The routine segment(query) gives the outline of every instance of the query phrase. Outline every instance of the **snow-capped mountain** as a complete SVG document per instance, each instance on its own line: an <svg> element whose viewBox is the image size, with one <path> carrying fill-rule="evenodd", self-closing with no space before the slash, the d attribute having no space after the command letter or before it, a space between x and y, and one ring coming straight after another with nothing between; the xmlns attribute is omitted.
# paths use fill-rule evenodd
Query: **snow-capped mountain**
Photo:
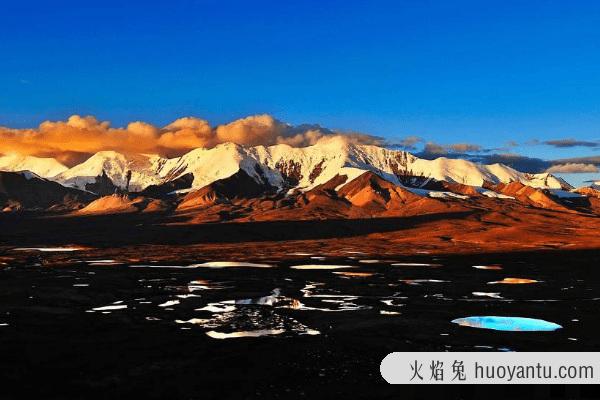
<svg viewBox="0 0 600 400"><path fill-rule="evenodd" d="M46 159L26 158L28 162L10 163L11 171L16 165L52 179L65 185L85 190L104 174L117 187L131 191L140 191L151 185L161 185L186 175L193 176L190 189L199 189L214 182L231 176L242 170L259 183L266 186L285 191L295 190L306 191L329 181L337 175L347 176L347 183L370 170L393 184L415 187L422 187L432 180L443 181L479 187L489 184L520 182L531 187L568 190L573 188L565 181L550 174L534 174L522 173L502 164L484 165L461 159L440 158L433 160L420 159L407 152L386 149L378 146L353 144L341 137L334 137L311 146L299 148L281 144L270 146L245 147L231 143L224 143L209 149L203 148L195 149L180 157L168 159L155 155L126 155L112 151L104 151L97 153L84 162L69 169Z"/></svg>
<svg viewBox="0 0 600 400"><path fill-rule="evenodd" d="M0 156L0 171L14 172L23 171L30 171L44 178L49 178L57 175L67 170L67 167L53 158L42 158L31 156L27 156L15 154L8 154L10 155Z"/></svg>
<svg viewBox="0 0 600 400"><path fill-rule="evenodd" d="M486 182L494 184L518 181L533 187L544 188L568 189L572 188L567 182L550 174L532 174L522 173L502 164L484 165L461 159L440 158L433 160L420 159L407 152L393 150L371 145L360 145L349 143L340 136L305 148L293 148L286 145L278 145L267 147L260 146L248 149L249 154L271 168L279 171L285 176L290 176L299 182L297 186L305 190L326 182L336 175L347 175L350 181L366 171L374 172L392 183L419 186L431 179L481 187Z"/></svg>
<svg viewBox="0 0 600 400"><path fill-rule="evenodd" d="M210 149L200 148L193 150L179 158L166 160L161 171L163 178L169 180L191 173L194 178L191 188L200 188L218 180L230 177L240 170L244 171L257 182L278 188L283 188L284 180L279 171L260 161L255 155L254 148L245 148L239 145L231 143L224 143Z"/></svg>
<svg viewBox="0 0 600 400"><path fill-rule="evenodd" d="M102 151L95 154L84 162L73 167L53 177L52 179L66 186L73 187L86 191L86 186L95 182L96 178L104 174L111 180L114 185L123 189L127 188L132 191L139 191L152 184L158 184L163 182L163 176L160 175L161 167L167 160L155 155L127 155L112 151ZM131 172L131 177L128 179L129 172Z"/></svg>

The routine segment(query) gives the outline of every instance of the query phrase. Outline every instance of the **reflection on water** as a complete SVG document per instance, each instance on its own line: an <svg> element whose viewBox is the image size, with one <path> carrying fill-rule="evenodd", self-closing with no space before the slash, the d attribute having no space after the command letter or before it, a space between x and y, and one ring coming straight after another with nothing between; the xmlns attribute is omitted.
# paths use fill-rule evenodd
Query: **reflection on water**
<svg viewBox="0 0 600 400"><path fill-rule="evenodd" d="M453 320L452 322L459 325L468 327L504 331L554 331L563 327L555 323L539 319L519 317L485 316L473 316L471 317L461 318Z"/></svg>
<svg viewBox="0 0 600 400"><path fill-rule="evenodd" d="M509 277L499 281L488 282L490 283L488 284L528 284L536 283L540 282L537 280L522 278L515 278Z"/></svg>
<svg viewBox="0 0 600 400"><path fill-rule="evenodd" d="M195 309L197 310L195 311L207 311L213 313L223 313L230 312L236 310L236 307L231 305L226 304L226 302L223 302L219 303L210 303L207 305L203 307Z"/></svg>
<svg viewBox="0 0 600 400"><path fill-rule="evenodd" d="M212 320L208 319L192 318L188 320L175 320L176 323L181 324L190 324L205 325L209 323Z"/></svg>
<svg viewBox="0 0 600 400"><path fill-rule="evenodd" d="M262 330L248 331L241 331L228 333L213 331L207 331L206 334L208 336L215 339L228 339L232 338L253 337L269 336L276 335L280 335L286 331L282 329L260 329Z"/></svg>
<svg viewBox="0 0 600 400"><path fill-rule="evenodd" d="M167 307L180 304L180 301L178 300L170 300L158 305L158 307Z"/></svg>
<svg viewBox="0 0 600 400"><path fill-rule="evenodd" d="M71 252L85 250L85 248L81 247L25 247L21 248L16 248L12 250L19 251L27 251L52 252Z"/></svg>
<svg viewBox="0 0 600 400"><path fill-rule="evenodd" d="M450 281L435 279L402 279L401 281L409 285L418 285L422 283L445 283Z"/></svg>
<svg viewBox="0 0 600 400"><path fill-rule="evenodd" d="M295 265L290 267L291 269L304 270L329 270L342 269L357 268L356 266L344 265L325 265L311 264L308 264L304 265Z"/></svg>
<svg viewBox="0 0 600 400"><path fill-rule="evenodd" d="M266 253L255 259L262 263L239 261L206 261L157 259L157 261L137 260L130 266L130 256L111 252L103 257L94 249L95 257L85 258L86 253L68 254L21 254L25 258L34 260L18 272L35 277L25 286L28 291L22 296L28 303L17 310L21 313L69 313L103 322L140 324L175 327L172 331L216 339L267 337L282 341L301 335L321 335L325 338L352 333L364 337L375 333L377 340L390 336L402 336L402 342L430 348L471 350L476 347L496 351L503 348L521 350L527 346L500 340L498 331L546 331L559 329L563 325L561 341L572 347L590 344L582 323L595 316L600 290L586 275L572 268L559 274L536 266L535 262L508 262L504 259L462 259L452 262L443 257L414 256L410 259L388 254L354 256L341 250L326 254L327 262L315 261L309 257L324 257L319 254L278 259ZM551 322L511 315L540 316L552 306ZM1 323L20 326L0 312ZM455 325L486 329L475 334L473 330L459 328ZM58 259L62 262L52 269L51 259ZM462 313L475 316L454 319ZM72 265L64 260L73 257ZM49 301L49 296L60 296Z"/></svg>
<svg viewBox="0 0 600 400"><path fill-rule="evenodd" d="M384 310L380 310L380 314L385 315L399 315L402 313L395 311L390 311Z"/></svg>
<svg viewBox="0 0 600 400"><path fill-rule="evenodd" d="M347 272L343 271L345 272L333 272L334 274L346 277L356 277L360 278L369 277L373 276L376 273L372 272Z"/></svg>
<svg viewBox="0 0 600 400"><path fill-rule="evenodd" d="M395 266L414 267L441 267L442 265L443 264L433 263L413 263L408 262L404 263L393 263L390 265Z"/></svg>
<svg viewBox="0 0 600 400"><path fill-rule="evenodd" d="M483 270L502 270L502 267L499 265L474 265L473 268Z"/></svg>
<svg viewBox="0 0 600 400"><path fill-rule="evenodd" d="M111 305L93 308L92 309L91 311L109 311L116 310L125 309L129 306L120 304L114 304L116 305Z"/></svg>
<svg viewBox="0 0 600 400"><path fill-rule="evenodd" d="M247 262L225 261L214 261L208 262L198 264L194 264L189 267L194 267L199 268L197 267L216 268L234 268L238 267L255 268L273 268L274 266L269 264L253 263Z"/></svg>
<svg viewBox="0 0 600 400"><path fill-rule="evenodd" d="M214 261L212 262L207 262L195 264L187 265L166 265L148 264L144 264L130 265L131 268L142 268L165 269L184 269L207 268L215 269L224 268L273 268L274 266L269 264L253 263L247 262L225 261Z"/></svg>
<svg viewBox="0 0 600 400"><path fill-rule="evenodd" d="M494 292L473 292L471 293L475 296L482 297L487 297L497 299L502 299L502 296L501 298L500 293Z"/></svg>
<svg viewBox="0 0 600 400"><path fill-rule="evenodd" d="M107 259L103 260L93 260L87 261L88 265L91 266L106 266L121 265L124 263L114 260L110 259Z"/></svg>
<svg viewBox="0 0 600 400"><path fill-rule="evenodd" d="M190 292L196 291L207 290L218 290L230 288L230 287L224 285L223 282L214 282L204 279L197 279L190 282L187 287Z"/></svg>

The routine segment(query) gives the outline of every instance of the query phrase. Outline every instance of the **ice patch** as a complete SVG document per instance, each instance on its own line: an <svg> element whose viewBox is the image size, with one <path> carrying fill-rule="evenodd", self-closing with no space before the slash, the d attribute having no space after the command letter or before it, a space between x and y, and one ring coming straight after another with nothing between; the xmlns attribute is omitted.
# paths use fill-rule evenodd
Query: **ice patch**
<svg viewBox="0 0 600 400"><path fill-rule="evenodd" d="M289 267L292 269L301 270L328 270L343 269L356 268L356 266L342 265L324 265L309 264L305 265L297 265Z"/></svg>
<svg viewBox="0 0 600 400"><path fill-rule="evenodd" d="M209 323L213 320L207 319L191 318L193 319L185 320L176 320L175 322L179 324L187 324L204 325Z"/></svg>
<svg viewBox="0 0 600 400"><path fill-rule="evenodd" d="M168 307L174 305L180 304L180 301L178 300L170 300L158 305L158 307Z"/></svg>
<svg viewBox="0 0 600 400"><path fill-rule="evenodd" d="M107 259L105 260L91 260L87 261L88 265L91 266L104 266L119 265L124 263L115 260Z"/></svg>
<svg viewBox="0 0 600 400"><path fill-rule="evenodd" d="M419 267L441 267L442 265L443 264L427 263L393 263L390 265L395 266L400 266Z"/></svg>
<svg viewBox="0 0 600 400"><path fill-rule="evenodd" d="M260 329L262 330L248 331L242 331L227 333L214 331L210 331L206 332L206 335L212 338L217 339L228 339L232 338L253 337L269 336L278 335L283 333L286 331L283 329Z"/></svg>
<svg viewBox="0 0 600 400"><path fill-rule="evenodd" d="M12 250L17 251L30 251L51 252L67 252L80 251L84 249L80 247L23 247L21 248L16 248Z"/></svg>
<svg viewBox="0 0 600 400"><path fill-rule="evenodd" d="M245 262L227 261L211 261L213 262L208 262L197 264L190 265L189 267L198 268L202 267L211 268L225 268L236 267L259 268L273 268L275 265L266 264Z"/></svg>
<svg viewBox="0 0 600 400"><path fill-rule="evenodd" d="M188 289L190 292L204 290L216 290L223 289L227 288L227 287L218 282L213 282L206 280L199 279L197 280L191 281L188 285Z"/></svg>
<svg viewBox="0 0 600 400"><path fill-rule="evenodd" d="M129 306L125 305L108 305L110 306L106 306L94 308L93 307L92 311L107 311L116 310L125 309Z"/></svg>
<svg viewBox="0 0 600 400"><path fill-rule="evenodd" d="M472 292L472 295L480 297L487 297L497 299L502 299L502 297L500 295L500 293L492 292Z"/></svg>
<svg viewBox="0 0 600 400"><path fill-rule="evenodd" d="M359 278L370 277L374 275L374 273L370 272L341 272L337 271L339 272L333 272L333 274L334 274L347 277L357 277Z"/></svg>
<svg viewBox="0 0 600 400"><path fill-rule="evenodd" d="M554 331L563 327L555 323L539 319L519 317L484 316L471 316L473 317L460 318L450 321L453 323L463 326L483 329L487 329L503 331Z"/></svg>
<svg viewBox="0 0 600 400"><path fill-rule="evenodd" d="M473 268L483 270L502 270L502 267L499 265L474 265Z"/></svg>
<svg viewBox="0 0 600 400"><path fill-rule="evenodd" d="M488 282L488 284L526 284L539 283L540 281L535 280L531 279L521 278L516 278L508 277L500 281L496 281Z"/></svg>
<svg viewBox="0 0 600 400"><path fill-rule="evenodd" d="M410 285L417 285L421 283L445 283L450 282L445 280L431 279L402 279L400 281Z"/></svg>
<svg viewBox="0 0 600 400"><path fill-rule="evenodd" d="M201 308L196 309L196 311L207 311L213 313L222 313L231 312L236 310L236 306L220 303L209 303L209 304Z"/></svg>

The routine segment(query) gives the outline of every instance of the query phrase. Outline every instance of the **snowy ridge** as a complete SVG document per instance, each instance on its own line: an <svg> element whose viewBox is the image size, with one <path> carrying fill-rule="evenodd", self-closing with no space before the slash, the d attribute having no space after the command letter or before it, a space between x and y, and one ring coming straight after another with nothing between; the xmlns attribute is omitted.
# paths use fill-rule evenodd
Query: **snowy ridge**
<svg viewBox="0 0 600 400"><path fill-rule="evenodd" d="M162 179L158 171L162 160L159 156L149 155L140 155L128 156L112 151L102 151L95 154L84 162L73 167L63 172L52 178L66 186L74 187L79 189L84 190L86 185L94 182L98 176L105 174L109 177L116 186L123 188L127 187L127 179L128 171L131 171L131 179L129 185L129 189L133 191L141 190L149 185L162 183Z"/></svg>
<svg viewBox="0 0 600 400"><path fill-rule="evenodd" d="M201 188L217 180L229 177L242 169L258 182L281 188L283 184L283 178L279 173L259 163L257 159L252 156L252 149L247 149L239 145L231 143L224 143L210 149L198 148L176 159L168 160L165 165L165 171L169 171L164 176L171 180L190 173L195 177L191 188Z"/></svg>
<svg viewBox="0 0 600 400"><path fill-rule="evenodd" d="M67 170L67 167L53 158L43 158L13 154L0 156L0 170L10 172L29 171L43 178L51 178Z"/></svg>
<svg viewBox="0 0 600 400"><path fill-rule="evenodd" d="M305 191L327 182L337 175L344 175L348 177L347 183L369 170L397 185L421 187L431 179L480 187L487 183L494 184L518 181L531 187L564 190L572 190L571 186L563 180L547 173L539 174L522 173L502 164L484 165L461 159L440 158L433 160L420 159L407 152L392 150L377 146L352 144L342 137L333 137L308 147L298 148L283 144L268 146L245 147L231 143L224 143L209 149L203 148L194 149L180 157L168 159L155 155L126 155L112 151L98 152L83 163L68 169L53 159L26 158L27 163L8 162L6 157L0 157L0 169L11 168L23 165L40 176L49 177L65 185L81 189L104 174L118 187L125 189L130 174L129 191L139 191L151 185L159 185L189 174L193 176L192 189L199 189L217 180L226 178L242 170L259 183L286 191L293 190Z"/></svg>

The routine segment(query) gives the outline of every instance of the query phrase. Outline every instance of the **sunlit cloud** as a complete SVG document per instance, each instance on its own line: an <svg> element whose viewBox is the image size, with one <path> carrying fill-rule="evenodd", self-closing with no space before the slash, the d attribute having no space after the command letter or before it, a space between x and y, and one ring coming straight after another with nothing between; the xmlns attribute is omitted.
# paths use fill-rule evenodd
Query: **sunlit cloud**
<svg viewBox="0 0 600 400"><path fill-rule="evenodd" d="M16 153L44 157L55 157L60 161L69 165L79 162L98 151L111 150L127 153L139 153L156 154L173 157L199 147L209 148L225 142L232 142L242 145L260 145L287 144L291 146L303 146L312 145L328 137L341 135L350 142L365 144L383 144L383 138L355 132L336 132L313 125L293 126L282 122L266 114L246 117L213 128L206 120L193 117L180 118L163 127L158 127L142 121L133 121L123 128L113 128L109 121L99 121L96 117L73 115L65 121L45 121L35 129L15 129L0 127L0 154Z"/></svg>

